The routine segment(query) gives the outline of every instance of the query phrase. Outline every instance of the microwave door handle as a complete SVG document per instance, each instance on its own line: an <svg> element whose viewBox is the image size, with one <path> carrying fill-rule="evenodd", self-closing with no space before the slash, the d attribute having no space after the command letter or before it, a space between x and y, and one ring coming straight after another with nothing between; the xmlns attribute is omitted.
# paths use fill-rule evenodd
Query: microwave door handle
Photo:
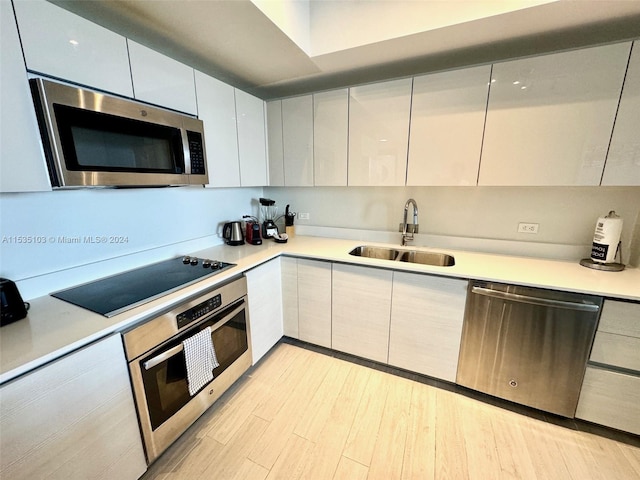
<svg viewBox="0 0 640 480"><path fill-rule="evenodd" d="M190 147L186 128L182 128L180 131L182 141L184 164L185 173L191 175L191 160Z"/></svg>
<svg viewBox="0 0 640 480"><path fill-rule="evenodd" d="M182 343L144 362L143 366L146 371L154 367L183 350L183 345ZM245 303L243 299L236 308L230 312L221 320L214 322L217 324L216 328L212 329L212 332L223 326L229 319L233 317L239 312L245 308Z"/></svg>

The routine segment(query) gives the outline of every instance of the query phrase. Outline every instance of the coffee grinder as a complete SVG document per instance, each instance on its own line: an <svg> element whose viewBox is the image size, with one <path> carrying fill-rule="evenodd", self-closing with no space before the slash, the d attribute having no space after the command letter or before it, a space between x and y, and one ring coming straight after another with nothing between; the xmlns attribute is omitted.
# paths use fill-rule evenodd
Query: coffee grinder
<svg viewBox="0 0 640 480"><path fill-rule="evenodd" d="M278 228L275 223L275 219L277 214L278 209L275 205L275 201L267 198L259 198L260 206L260 211L262 223L262 237L264 238L277 237L279 233Z"/></svg>

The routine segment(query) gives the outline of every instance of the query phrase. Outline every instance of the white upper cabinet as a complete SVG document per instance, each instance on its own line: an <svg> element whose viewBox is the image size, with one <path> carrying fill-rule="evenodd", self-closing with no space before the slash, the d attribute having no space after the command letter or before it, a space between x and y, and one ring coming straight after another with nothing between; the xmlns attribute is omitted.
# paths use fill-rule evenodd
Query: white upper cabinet
<svg viewBox="0 0 640 480"><path fill-rule="evenodd" d="M282 100L283 155L284 159L284 186L314 186L313 147L313 98L311 94Z"/></svg>
<svg viewBox="0 0 640 480"><path fill-rule="evenodd" d="M240 164L240 177L242 186L264 186L268 185L267 174L268 175L264 101L243 91L236 89L235 94L238 147Z"/></svg>
<svg viewBox="0 0 640 480"><path fill-rule="evenodd" d="M610 146L605 166L602 185L629 185L640 186L640 42L635 40L630 60Z"/></svg>
<svg viewBox="0 0 640 480"><path fill-rule="evenodd" d="M0 1L0 33L1 39L0 50L0 71L2 75L0 86L0 192L46 191L51 189L43 153L31 95L29 90L26 71L11 5L9 1Z"/></svg>
<svg viewBox="0 0 640 480"><path fill-rule="evenodd" d="M179 62L129 39L128 41L131 70L135 98L150 103L195 115L197 110L193 68Z"/></svg>
<svg viewBox="0 0 640 480"><path fill-rule="evenodd" d="M411 112L411 121L407 175L407 185L418 186L463 186L476 185L480 160L491 65L414 77Z"/></svg>
<svg viewBox="0 0 640 480"><path fill-rule="evenodd" d="M341 89L313 94L313 113L314 117L313 128L313 139L314 185L319 186L347 186L348 119L348 89Z"/></svg>
<svg viewBox="0 0 640 480"><path fill-rule="evenodd" d="M240 172L236 118L235 92L233 87L200 72L195 70L195 79L198 103L198 116L203 122L209 181L209 186L220 187L235 187L240 186Z"/></svg>
<svg viewBox="0 0 640 480"><path fill-rule="evenodd" d="M630 42L554 54L500 63L493 66L479 180L478 185L549 185L599 185L611 134L630 49Z"/></svg>
<svg viewBox="0 0 640 480"><path fill-rule="evenodd" d="M355 186L405 186L409 129L412 80L409 78L355 87L350 88L349 107L349 121L348 184Z"/></svg>
<svg viewBox="0 0 640 480"><path fill-rule="evenodd" d="M68 80L91 87L130 97L133 96L126 39L121 36L53 4L42 0L16 0L15 9L28 70ZM11 3L4 0L2 3Z"/></svg>
<svg viewBox="0 0 640 480"><path fill-rule="evenodd" d="M267 123L268 163L269 177L269 186L284 186L284 165L283 142L282 107L282 100L266 101Z"/></svg>

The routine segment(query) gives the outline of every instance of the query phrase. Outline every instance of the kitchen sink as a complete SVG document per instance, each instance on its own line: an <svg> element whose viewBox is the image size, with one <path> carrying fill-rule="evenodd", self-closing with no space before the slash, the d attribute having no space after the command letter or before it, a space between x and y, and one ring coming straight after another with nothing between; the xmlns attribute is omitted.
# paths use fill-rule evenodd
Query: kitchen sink
<svg viewBox="0 0 640 480"><path fill-rule="evenodd" d="M431 252L414 250L399 250L385 247L367 246L358 246L349 252L350 255L355 256L379 259L412 263L435 266L451 266L455 265L455 257L444 253Z"/></svg>
<svg viewBox="0 0 640 480"><path fill-rule="evenodd" d="M396 260L404 262L436 266L451 266L455 265L455 260L453 256L444 253L440 253L419 251L406 251L401 253L401 256Z"/></svg>
<svg viewBox="0 0 640 480"><path fill-rule="evenodd" d="M395 260L401 252L397 250L389 248L382 247L366 246L359 246L350 251L349 254L355 256L366 257L371 258L391 260Z"/></svg>

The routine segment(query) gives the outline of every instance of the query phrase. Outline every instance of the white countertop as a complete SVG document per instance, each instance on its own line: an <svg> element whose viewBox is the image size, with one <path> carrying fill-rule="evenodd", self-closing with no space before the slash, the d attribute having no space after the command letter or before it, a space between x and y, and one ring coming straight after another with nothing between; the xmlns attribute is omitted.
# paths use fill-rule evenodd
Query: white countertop
<svg viewBox="0 0 640 480"><path fill-rule="evenodd" d="M45 296L30 300L31 306L27 318L0 328L0 384L7 381L108 335L128 328L183 300L282 254L301 257L446 276L493 281L591 294L636 301L640 301L640 268L628 268L621 272L604 272L583 267L574 262L469 252L465 251L392 246L398 248L439 251L455 255L455 265L450 267L429 266L383 260L355 257L347 253L355 247L363 244L389 246L378 243L304 236L298 236L281 245L267 240L262 246L247 245L236 247L221 245L188 254L204 258L211 258L237 264L233 268L111 318L105 317L49 296Z"/></svg>

